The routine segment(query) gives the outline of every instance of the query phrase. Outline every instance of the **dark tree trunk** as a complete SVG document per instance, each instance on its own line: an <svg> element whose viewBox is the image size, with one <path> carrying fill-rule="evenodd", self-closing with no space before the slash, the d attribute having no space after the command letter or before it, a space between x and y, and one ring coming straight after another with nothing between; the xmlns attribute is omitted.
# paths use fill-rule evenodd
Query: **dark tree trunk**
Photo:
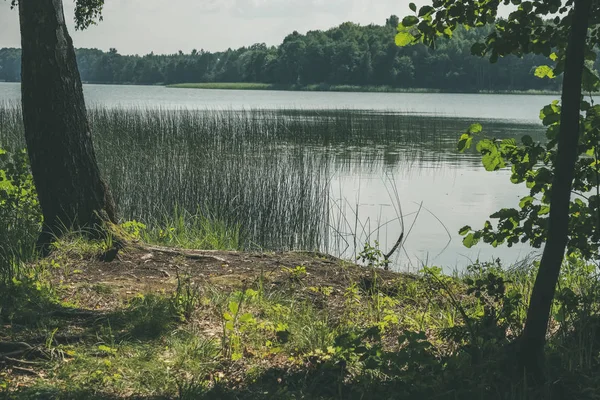
<svg viewBox="0 0 600 400"><path fill-rule="evenodd" d="M106 221L116 222L114 202L107 186L101 177L94 150L84 100L81 80L77 66L73 44L66 28L62 0L19 0L19 8L22 48L22 102L26 141L33 175L44 219L44 226L38 242L42 249L46 248L55 235L59 236L67 229L76 229L94 233L101 232Z"/></svg>
<svg viewBox="0 0 600 400"><path fill-rule="evenodd" d="M552 186L551 203L548 230L548 239L546 243L530 301L525 328L520 343L520 363L528 375L535 380L539 380L543 377L544 361L544 347L551 308L568 239L569 208L579 139L580 121L580 104L582 92L582 78L584 63L584 57L591 4L591 0L575 0L575 7L567 50L562 93L562 107L555 170Z"/></svg>

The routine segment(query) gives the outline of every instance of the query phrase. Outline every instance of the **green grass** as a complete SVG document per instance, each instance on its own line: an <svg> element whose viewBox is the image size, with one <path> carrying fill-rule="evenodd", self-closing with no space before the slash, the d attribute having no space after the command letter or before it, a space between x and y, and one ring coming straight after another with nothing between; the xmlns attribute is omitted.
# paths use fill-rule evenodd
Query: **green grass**
<svg viewBox="0 0 600 400"><path fill-rule="evenodd" d="M157 218L146 224L136 221L129 221L122 224L123 228L135 237L147 243L187 249L220 250L239 250L243 248L241 240L241 224L227 224L209 215L207 216L199 213L193 214L175 207L172 215L166 215L161 218Z"/></svg>
<svg viewBox="0 0 600 400"><path fill-rule="evenodd" d="M124 397L143 398L221 398L226 399L293 398L345 399L374 398L416 399L421 398L458 399L591 399L600 385L597 378L600 348L593 337L600 326L596 299L600 294L595 269L572 257L565 266L560 292L570 291L577 296L577 306L559 294L553 314L552 327L548 345L548 383L535 390L526 388L520 378L509 375L514 355L514 339L521 331L526 303L512 300L529 296L536 269L532 263L506 269L490 264L476 264L462 276L444 276L436 268L417 275L392 274L374 271L356 276L352 266L334 265L332 272L354 276L348 284L314 288L304 284L306 276L285 280L286 273L274 280L248 283L245 289L182 278L175 292L149 293L123 298L120 304L108 311L85 310L85 316L62 296L64 288L43 271L45 263L34 265L38 277L5 286L0 294L0 334L4 341L16 340L39 344L40 354L27 368L36 372L23 382L17 370L0 371L0 393L7 398L115 399ZM485 292L479 298L467 290L481 280L484 288L491 273L508 285L498 301ZM94 285L95 300L123 296L98 283ZM182 293L188 292L196 298L185 319L181 317ZM517 308L503 315L509 303ZM495 315L493 324L483 315Z"/></svg>

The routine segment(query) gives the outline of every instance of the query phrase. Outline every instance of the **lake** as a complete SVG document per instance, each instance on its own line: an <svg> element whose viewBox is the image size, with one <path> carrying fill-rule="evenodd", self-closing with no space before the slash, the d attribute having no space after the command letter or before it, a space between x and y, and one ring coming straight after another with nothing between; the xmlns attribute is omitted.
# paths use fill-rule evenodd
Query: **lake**
<svg viewBox="0 0 600 400"><path fill-rule="evenodd" d="M147 107L209 109L277 109L281 108L316 109L351 109L381 111L387 111L462 118L470 118L480 120L493 119L538 124L540 109L559 96L533 95L444 94L440 93L363 93L317 92L257 91L226 90L178 89L158 86L93 85L84 85L86 100L89 106L126 107ZM0 83L0 102L20 99L20 83Z"/></svg>
<svg viewBox="0 0 600 400"><path fill-rule="evenodd" d="M151 218L153 210L204 205L224 219L235 216L247 228L249 241L255 247L278 248L319 248L341 257L354 258L364 242L378 240L384 252L393 246L404 226L406 236L403 248L395 254L394 268L414 271L424 263L459 270L474 260L488 261L498 257L507 265L540 251L523 246L493 248L484 244L466 250L457 232L463 225L481 227L490 214L504 207L514 207L527 192L526 188L509 183L509 171L485 172L476 153L459 154L455 151L458 135L474 122L481 122L487 135L499 138L518 138L526 133L542 141L544 130L539 121L539 110L558 96L516 95L299 92L178 89L150 86L84 85L101 165L112 186L125 218ZM20 85L0 82L0 103L19 102ZM0 123L0 141L19 140L15 130L10 131Z"/></svg>

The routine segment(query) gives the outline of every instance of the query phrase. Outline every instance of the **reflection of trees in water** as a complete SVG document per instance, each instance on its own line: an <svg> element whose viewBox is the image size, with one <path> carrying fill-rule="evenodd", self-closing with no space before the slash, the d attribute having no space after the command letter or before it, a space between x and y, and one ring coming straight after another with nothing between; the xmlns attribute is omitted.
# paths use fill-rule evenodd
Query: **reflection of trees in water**
<svg viewBox="0 0 600 400"><path fill-rule="evenodd" d="M457 150L458 137L473 121L455 118L427 117L403 114L327 111L301 113L297 111L292 113L286 112L286 117L293 120L291 126L299 127L299 121L314 125L312 132L304 142L300 142L301 134L282 139L289 144L296 144L303 147L310 146L311 151L323 153L335 169L348 173L361 171L372 172L386 168L403 169L419 167L432 168L441 168L443 164L473 167L480 166L480 158L474 149L464 154L459 154ZM492 121L483 121L485 134L499 139L517 137L527 134L543 140L543 129L534 125L520 124Z"/></svg>

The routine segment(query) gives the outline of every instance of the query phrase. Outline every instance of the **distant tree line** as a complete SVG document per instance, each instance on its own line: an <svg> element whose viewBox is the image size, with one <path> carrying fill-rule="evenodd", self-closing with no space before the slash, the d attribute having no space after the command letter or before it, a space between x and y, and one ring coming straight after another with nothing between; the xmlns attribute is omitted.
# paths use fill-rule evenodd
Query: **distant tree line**
<svg viewBox="0 0 600 400"><path fill-rule="evenodd" d="M383 26L375 25L361 26L349 22L325 31L311 31L304 35L295 32L287 36L279 47L260 44L213 53L201 50L167 55L122 55L114 48L106 52L96 49L77 49L76 54L83 82L96 83L162 84L208 82L258 82L291 85L326 84L339 85L382 85L400 88L415 88L438 89L446 91L555 90L559 88L560 81L536 78L532 73L536 66L547 64L547 58L529 53L521 58L513 56L502 58L492 65L488 60L471 55L471 45L490 33L490 27L479 29L458 29L451 40L440 40L437 48L433 50L421 45L400 48L393 43L399 18L392 15ZM0 80L20 81L20 49L0 48Z"/></svg>

